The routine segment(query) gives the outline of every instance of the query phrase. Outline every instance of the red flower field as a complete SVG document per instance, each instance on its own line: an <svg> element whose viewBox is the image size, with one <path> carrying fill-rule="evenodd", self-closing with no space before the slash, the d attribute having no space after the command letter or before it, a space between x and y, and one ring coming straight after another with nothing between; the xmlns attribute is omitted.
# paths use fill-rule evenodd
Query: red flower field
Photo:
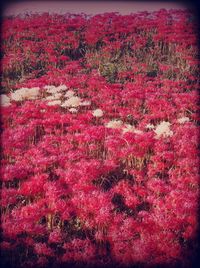
<svg viewBox="0 0 200 268"><path fill-rule="evenodd" d="M115 13L107 13L93 16L68 14L62 15L46 13L4 18L2 30L2 75L1 116L2 125L1 140L2 144L1 191L1 257L3 267L161 267L192 267L197 251L199 180L199 98L198 94L199 80L199 57L196 19L191 12L179 10L162 10L154 12L143 12L126 16Z"/></svg>

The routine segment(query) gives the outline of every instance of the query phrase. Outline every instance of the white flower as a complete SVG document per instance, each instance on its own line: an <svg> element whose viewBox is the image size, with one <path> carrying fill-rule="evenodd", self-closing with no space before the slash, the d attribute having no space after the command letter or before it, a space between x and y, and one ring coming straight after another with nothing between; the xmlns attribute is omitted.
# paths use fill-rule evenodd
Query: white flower
<svg viewBox="0 0 200 268"><path fill-rule="evenodd" d="M77 113L78 110L74 108L70 108L69 111L72 113Z"/></svg>
<svg viewBox="0 0 200 268"><path fill-rule="evenodd" d="M62 97L62 93L55 93L51 95L44 98L44 99L49 100L57 100L61 98Z"/></svg>
<svg viewBox="0 0 200 268"><path fill-rule="evenodd" d="M53 100L57 99L53 96L55 95L50 95L52 96L48 96L43 99L45 100Z"/></svg>
<svg viewBox="0 0 200 268"><path fill-rule="evenodd" d="M36 99L38 97L40 90L40 88L38 87L33 87L35 88L31 88L27 89L26 94L28 95L26 95L28 99Z"/></svg>
<svg viewBox="0 0 200 268"><path fill-rule="evenodd" d="M24 95L24 91L20 90L16 90L15 92L11 93L11 99L15 101L21 101L25 98L23 97Z"/></svg>
<svg viewBox="0 0 200 268"><path fill-rule="evenodd" d="M74 96L75 92L71 90L69 90L65 93L65 97L70 98Z"/></svg>
<svg viewBox="0 0 200 268"><path fill-rule="evenodd" d="M45 88L44 89L50 90L55 88L55 86L51 85L47 85L43 87Z"/></svg>
<svg viewBox="0 0 200 268"><path fill-rule="evenodd" d="M141 130L135 129L133 132L136 134L142 134L143 132Z"/></svg>
<svg viewBox="0 0 200 268"><path fill-rule="evenodd" d="M61 107L66 108L69 106L66 106L65 102L61 104Z"/></svg>
<svg viewBox="0 0 200 268"><path fill-rule="evenodd" d="M180 124L184 124L185 122L189 122L191 120L187 117L181 117L183 118L179 118L178 121Z"/></svg>
<svg viewBox="0 0 200 268"><path fill-rule="evenodd" d="M67 86L65 85L61 85L57 87L57 91L63 91L67 90Z"/></svg>
<svg viewBox="0 0 200 268"><path fill-rule="evenodd" d="M125 124L122 130L124 132L122 133L131 132L137 134L142 134L143 132L142 131L137 129L133 126L129 124Z"/></svg>
<svg viewBox="0 0 200 268"><path fill-rule="evenodd" d="M48 106L61 105L61 101L59 100L53 100L55 101L51 101L47 103Z"/></svg>
<svg viewBox="0 0 200 268"><path fill-rule="evenodd" d="M162 136L166 137L171 136L173 135L173 131L170 130L170 125L172 125L168 122L164 121L162 122L158 125L157 125L155 130L154 131L156 134L156 138L160 138Z"/></svg>
<svg viewBox="0 0 200 268"><path fill-rule="evenodd" d="M83 101L83 103L82 101L80 105L83 106L90 106L91 105L91 101Z"/></svg>
<svg viewBox="0 0 200 268"><path fill-rule="evenodd" d="M74 97L76 96L72 97L65 101L62 105L62 107L76 107L80 106L81 102L81 99L78 97Z"/></svg>
<svg viewBox="0 0 200 268"><path fill-rule="evenodd" d="M112 128L115 129L123 127L122 126L122 121L120 120L113 120L109 121L105 126L108 128Z"/></svg>
<svg viewBox="0 0 200 268"><path fill-rule="evenodd" d="M147 124L146 127L148 129L154 129L156 127L152 124Z"/></svg>
<svg viewBox="0 0 200 268"><path fill-rule="evenodd" d="M53 94L54 99L60 99L62 95L62 93L57 93Z"/></svg>
<svg viewBox="0 0 200 268"><path fill-rule="evenodd" d="M59 90L55 87L53 85L51 88L47 89L47 92L51 94L55 94L58 93Z"/></svg>
<svg viewBox="0 0 200 268"><path fill-rule="evenodd" d="M103 115L103 111L101 109L97 109L92 112L94 113L92 113L94 117L102 117Z"/></svg>
<svg viewBox="0 0 200 268"><path fill-rule="evenodd" d="M44 85L44 90L45 88L47 92L53 94L53 93L57 93L58 92L57 87L56 87L53 85L46 85L45 87Z"/></svg>
<svg viewBox="0 0 200 268"><path fill-rule="evenodd" d="M10 104L10 99L7 95L3 94L1 96L0 94L1 106L5 107L10 105L11 103Z"/></svg>
<svg viewBox="0 0 200 268"><path fill-rule="evenodd" d="M125 127L122 129L123 133L130 132L134 132L135 128L135 127L129 124L125 124Z"/></svg>
<svg viewBox="0 0 200 268"><path fill-rule="evenodd" d="M15 101L20 101L30 99L36 99L38 97L40 89L39 87L35 87L33 88L23 88L19 89L12 93L11 94L11 99Z"/></svg>
<svg viewBox="0 0 200 268"><path fill-rule="evenodd" d="M60 91L64 91L68 88L64 85L61 85L57 87L52 85L47 85L43 88L46 89L48 93L54 94L60 92Z"/></svg>

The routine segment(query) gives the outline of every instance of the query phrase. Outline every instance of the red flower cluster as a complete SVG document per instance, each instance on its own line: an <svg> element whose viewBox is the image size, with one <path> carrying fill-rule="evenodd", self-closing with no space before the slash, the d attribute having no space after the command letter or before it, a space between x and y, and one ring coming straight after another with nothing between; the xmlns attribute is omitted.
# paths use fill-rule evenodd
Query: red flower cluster
<svg viewBox="0 0 200 268"><path fill-rule="evenodd" d="M198 199L199 153L198 141L199 107L197 90L199 77L195 19L189 11L174 10L170 11L161 10L153 13L146 12L124 16L114 13L92 16L67 14L63 15L35 14L23 17L5 18L3 22L3 69L2 76L4 93L1 97L3 129L2 133L1 204L2 217L1 226L2 236L1 247L4 265L15 267L45 267L53 262L55 266L74 264L110 266L143 264L150 265L164 264L177 265L187 264L187 260L193 256L196 243Z"/></svg>

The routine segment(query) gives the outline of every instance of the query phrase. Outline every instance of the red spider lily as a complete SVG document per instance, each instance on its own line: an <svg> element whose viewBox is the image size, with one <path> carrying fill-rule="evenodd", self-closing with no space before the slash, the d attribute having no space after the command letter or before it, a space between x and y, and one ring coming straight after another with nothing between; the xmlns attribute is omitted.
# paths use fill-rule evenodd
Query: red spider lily
<svg viewBox="0 0 200 268"><path fill-rule="evenodd" d="M47 240L51 243L60 243L62 241L62 237L60 231L61 230L56 230L55 228L55 230L51 232L49 236L49 240Z"/></svg>
<svg viewBox="0 0 200 268"><path fill-rule="evenodd" d="M50 248L44 243L36 243L34 246L35 252L39 255L49 256L53 256L53 252L51 248Z"/></svg>

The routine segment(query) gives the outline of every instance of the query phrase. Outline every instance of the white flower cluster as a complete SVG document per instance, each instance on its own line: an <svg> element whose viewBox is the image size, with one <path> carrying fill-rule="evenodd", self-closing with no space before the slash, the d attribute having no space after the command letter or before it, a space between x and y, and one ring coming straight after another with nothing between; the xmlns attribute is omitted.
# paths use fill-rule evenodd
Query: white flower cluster
<svg viewBox="0 0 200 268"><path fill-rule="evenodd" d="M147 124L146 127L148 129L154 129L156 127L152 124Z"/></svg>
<svg viewBox="0 0 200 268"><path fill-rule="evenodd" d="M166 121L162 121L161 123L157 125L154 131L156 134L156 138L159 138L163 136L164 137L171 137L173 135L173 131L170 130L170 125L171 125L170 123Z"/></svg>
<svg viewBox="0 0 200 268"><path fill-rule="evenodd" d="M10 99L7 95L3 94L1 95L0 96L0 102L2 107L6 107L10 105L11 103L10 104Z"/></svg>
<svg viewBox="0 0 200 268"><path fill-rule="evenodd" d="M76 96L73 96L69 98L70 99L65 100L63 104L60 106L65 107L75 107L73 108L80 106L81 102L81 98L80 98Z"/></svg>
<svg viewBox="0 0 200 268"><path fill-rule="evenodd" d="M187 117L183 117L178 119L178 123L183 124L190 121L191 120Z"/></svg>
<svg viewBox="0 0 200 268"><path fill-rule="evenodd" d="M105 126L108 128L117 129L118 128L122 128L123 122L121 120L116 119L109 121Z"/></svg>
<svg viewBox="0 0 200 268"><path fill-rule="evenodd" d="M71 90L68 90L65 95L66 98L69 98L74 96L75 92Z"/></svg>
<svg viewBox="0 0 200 268"><path fill-rule="evenodd" d="M29 100L33 100L38 98L40 92L40 88L38 87L35 87L31 88L22 88L15 91L11 93L11 100L18 101Z"/></svg>
<svg viewBox="0 0 200 268"><path fill-rule="evenodd" d="M52 100L48 102L47 105L50 106L61 105L61 100Z"/></svg>
<svg viewBox="0 0 200 268"><path fill-rule="evenodd" d="M77 113L78 111L78 110L74 108L70 108L69 111L72 113Z"/></svg>
<svg viewBox="0 0 200 268"><path fill-rule="evenodd" d="M101 109L97 109L92 112L94 113L92 113L94 117L102 117L104 113L103 112Z"/></svg>
<svg viewBox="0 0 200 268"><path fill-rule="evenodd" d="M47 105L49 106L53 106L58 105L65 108L68 108L70 112L75 113L77 112L76 108L80 106L90 106L91 102L87 100L82 100L80 97L76 96L74 91L72 90L67 90L67 86L65 85L55 86L51 85L47 85L43 87L45 91L40 91L39 87L28 88L24 88L18 89L11 93L10 96L3 94L0 96L1 102L1 106L9 106L11 103L11 101L15 101L34 100L39 98L41 92L45 92L46 96L42 98L42 100L47 101Z"/></svg>
<svg viewBox="0 0 200 268"><path fill-rule="evenodd" d="M46 103L50 106L59 105L61 105L62 102L61 99L64 93L67 89L66 85L61 85L57 87L52 85L46 85L44 88L49 95L44 98L43 100L48 101L48 103Z"/></svg>
<svg viewBox="0 0 200 268"><path fill-rule="evenodd" d="M117 129L121 129L123 133L131 132L136 134L140 134L144 133L142 131L137 129L133 126L129 124L123 124L123 122L122 121L118 119L116 119L109 121L105 126L108 128Z"/></svg>
<svg viewBox="0 0 200 268"><path fill-rule="evenodd" d="M133 126L129 124L125 124L123 127L122 132L123 130L123 133L131 132L137 134L142 134L143 132L142 131L137 129Z"/></svg>
<svg viewBox="0 0 200 268"><path fill-rule="evenodd" d="M135 130L135 127L129 124L125 124L123 128L123 133L132 132L132 134Z"/></svg>
<svg viewBox="0 0 200 268"><path fill-rule="evenodd" d="M64 108L68 108L68 110L72 113L76 113L79 106L90 106L92 102L88 101L83 101L80 97L76 96L75 91L71 90L67 90L67 89L66 85L61 85L57 87L49 85L48 85L44 87L44 88L49 95L43 99L48 101L48 106L59 105Z"/></svg>
<svg viewBox="0 0 200 268"><path fill-rule="evenodd" d="M80 105L83 106L90 106L91 105L91 101L86 101L88 100L84 101L81 101Z"/></svg>
<svg viewBox="0 0 200 268"><path fill-rule="evenodd" d="M10 105L12 100L18 102L26 100L34 100L38 98L40 94L40 88L38 87L34 87L32 88L21 88L16 90L9 95L11 96L4 95L6 94L1 95L1 106L3 106L5 107Z"/></svg>
<svg viewBox="0 0 200 268"><path fill-rule="evenodd" d="M47 85L43 88L46 89L48 93L55 94L53 93L57 94L55 93L66 91L67 89L66 85L61 85L57 87L52 85Z"/></svg>

